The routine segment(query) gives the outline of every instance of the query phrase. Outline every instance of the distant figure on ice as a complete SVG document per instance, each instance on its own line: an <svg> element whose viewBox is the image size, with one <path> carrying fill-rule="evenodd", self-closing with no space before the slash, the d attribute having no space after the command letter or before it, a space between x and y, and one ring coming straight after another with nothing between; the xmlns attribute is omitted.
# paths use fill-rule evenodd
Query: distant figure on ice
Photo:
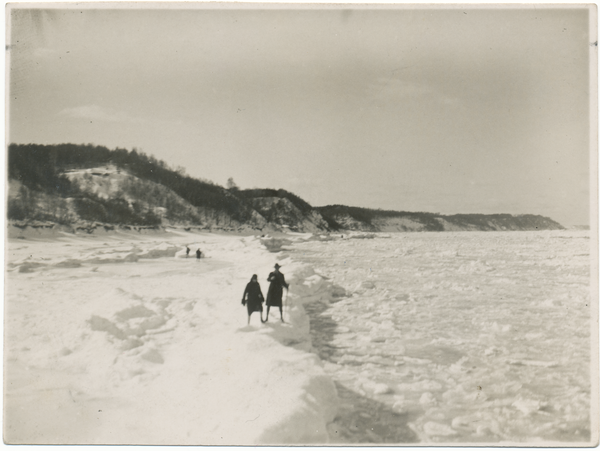
<svg viewBox="0 0 600 451"><path fill-rule="evenodd" d="M283 287L289 290L289 286L285 280L284 274L279 271L280 265L276 263L274 267L275 271L270 273L267 280L270 284L267 296L267 312L265 321L268 321L269 312L271 306L275 306L279 307L281 321L284 322L282 308L282 299Z"/></svg>
<svg viewBox="0 0 600 451"><path fill-rule="evenodd" d="M186 258L188 257L190 252L190 249L187 245L186 247Z"/></svg>
<svg viewBox="0 0 600 451"><path fill-rule="evenodd" d="M201 258L202 254L202 253L199 248L198 248L196 252L196 258L199 259Z"/></svg>
<svg viewBox="0 0 600 451"><path fill-rule="evenodd" d="M251 314L256 311L260 312L260 316L261 322L264 322L262 316L263 308L262 303L264 302L264 298L261 290L260 285L257 280L257 275L253 274L251 280L247 285L244 292L242 302L242 306L247 304L248 318L248 324L249 326Z"/></svg>

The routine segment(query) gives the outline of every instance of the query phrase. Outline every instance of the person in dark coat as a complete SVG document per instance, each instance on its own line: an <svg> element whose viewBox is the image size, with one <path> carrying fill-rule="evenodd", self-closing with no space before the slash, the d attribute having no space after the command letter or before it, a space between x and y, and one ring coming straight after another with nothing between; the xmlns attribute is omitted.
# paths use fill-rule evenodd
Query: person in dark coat
<svg viewBox="0 0 600 451"><path fill-rule="evenodd" d="M282 309L282 299L283 287L289 290L289 286L285 280L284 274L279 271L280 265L276 263L274 267L275 271L270 273L267 280L270 284L267 296L267 312L265 321L268 321L269 312L271 306L275 306L279 307L281 321L284 323Z"/></svg>
<svg viewBox="0 0 600 451"><path fill-rule="evenodd" d="M196 252L196 258L199 259L201 258L202 254L199 248L198 248Z"/></svg>
<svg viewBox="0 0 600 451"><path fill-rule="evenodd" d="M257 275L255 274L251 277L251 281L247 285L244 292L242 301L242 305L247 305L248 317L248 324L250 323L250 319L251 315L254 311L259 311L261 318L261 322L264 322L262 316L263 308L262 303L264 302L264 298L261 290L260 285L257 280Z"/></svg>
<svg viewBox="0 0 600 451"><path fill-rule="evenodd" d="M186 247L186 258L188 257L190 252L190 249L187 245Z"/></svg>

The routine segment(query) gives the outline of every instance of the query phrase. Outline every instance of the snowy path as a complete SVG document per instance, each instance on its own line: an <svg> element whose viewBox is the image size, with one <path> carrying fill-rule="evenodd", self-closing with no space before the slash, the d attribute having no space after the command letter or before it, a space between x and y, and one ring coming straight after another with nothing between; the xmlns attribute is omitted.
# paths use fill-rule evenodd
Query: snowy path
<svg viewBox="0 0 600 451"><path fill-rule="evenodd" d="M588 232L492 233L459 233L400 234L385 238L295 243L288 255L314 266L334 284L343 287L347 293L332 304L322 303L306 307L311 317L313 342L328 372L336 382L343 406L330 434L341 441L382 443L419 441L443 443L536 442L577 442L590 440L590 349L589 236Z"/></svg>
<svg viewBox="0 0 600 451"><path fill-rule="evenodd" d="M194 444L319 443L328 442L326 424L334 417L337 401L334 384L323 371L319 359L304 350L310 348L307 317L299 307L286 312L290 324L271 323L261 325L256 314L247 328L245 308L240 303L243 291L253 272L259 274L265 292L267 275L276 260L255 238L174 233L151 236L124 235L17 240L8 242L7 288L5 318L5 438L9 443ZM199 246L208 259L185 258L183 249L188 243L193 251Z"/></svg>

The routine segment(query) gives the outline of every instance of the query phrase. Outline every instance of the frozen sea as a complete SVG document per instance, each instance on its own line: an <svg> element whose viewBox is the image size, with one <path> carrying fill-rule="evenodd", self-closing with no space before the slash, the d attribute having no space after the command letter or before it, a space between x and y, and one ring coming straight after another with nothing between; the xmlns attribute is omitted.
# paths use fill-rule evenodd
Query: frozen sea
<svg viewBox="0 0 600 451"><path fill-rule="evenodd" d="M34 234L10 235L6 246L4 360L4 440L11 444L261 445L283 444L424 444L585 444L597 439L597 426L591 429L590 408L592 403L591 368L590 233L585 231L362 234L319 236L291 233L276 237L241 236L168 230L157 234L111 233L106 235ZM284 307L284 324L274 311L264 325L254 313L249 324L240 298L252 274L258 274L264 294L268 288L266 278L277 261L291 285ZM203 251L205 259L186 258L185 246Z"/></svg>
<svg viewBox="0 0 600 451"><path fill-rule="evenodd" d="M590 332L590 237L587 231L538 232L493 232L413 233L382 235L348 235L342 240L297 242L287 248L291 257L309 264L338 287L333 304L315 303L305 306L310 315L312 343L336 384L342 403L330 433L334 441L366 443L430 442L457 443L544 442L590 441Z"/></svg>

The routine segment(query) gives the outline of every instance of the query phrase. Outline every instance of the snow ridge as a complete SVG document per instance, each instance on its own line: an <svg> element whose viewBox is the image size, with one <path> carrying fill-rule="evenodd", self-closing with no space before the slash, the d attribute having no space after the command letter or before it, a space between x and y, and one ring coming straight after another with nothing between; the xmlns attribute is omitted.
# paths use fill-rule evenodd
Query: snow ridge
<svg viewBox="0 0 600 451"><path fill-rule="evenodd" d="M320 300L328 302L334 290L330 282L307 267L265 249L259 238L195 234L178 231L160 236L81 237L64 235L62 239L41 241L9 240L6 341L5 440L9 443L215 445L290 444L328 444L327 424L336 416L338 401L336 389L317 355L311 352L310 325L303 304ZM252 274L257 273L265 296L268 288L266 278L275 262L280 263L291 286L284 307L284 323L280 322L278 310L271 311L269 322L262 325L256 312L248 326L246 309L240 304L242 293ZM206 257L199 260L191 256L198 247ZM186 259L185 246L193 249Z"/></svg>

